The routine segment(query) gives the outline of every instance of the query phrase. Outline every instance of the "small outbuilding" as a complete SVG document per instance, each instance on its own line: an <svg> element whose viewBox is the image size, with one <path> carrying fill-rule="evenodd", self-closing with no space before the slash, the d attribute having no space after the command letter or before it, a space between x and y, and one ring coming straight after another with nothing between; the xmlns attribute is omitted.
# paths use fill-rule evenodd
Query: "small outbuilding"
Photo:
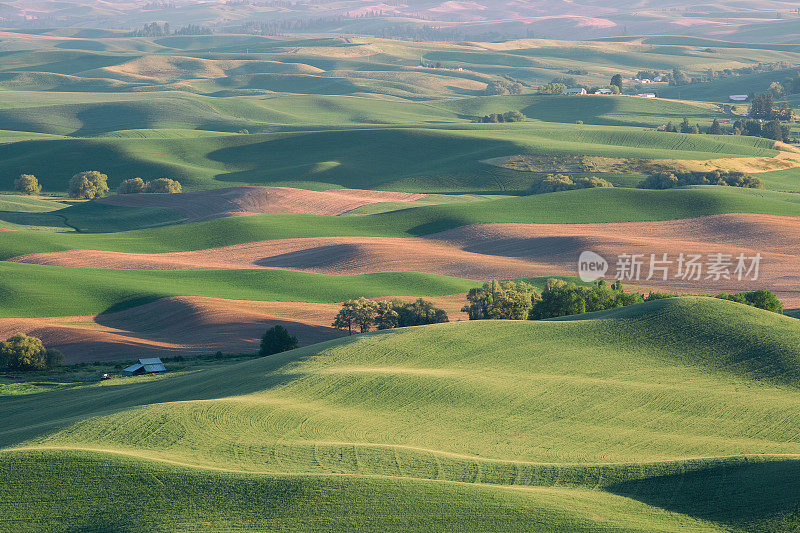
<svg viewBox="0 0 800 533"><path fill-rule="evenodd" d="M145 358L143 359L138 359L137 363L123 369L123 374L128 375L137 375L165 372L166 369L162 361L158 358Z"/></svg>
<svg viewBox="0 0 800 533"><path fill-rule="evenodd" d="M656 98L656 94L654 93L640 93L636 95L637 97L646 98Z"/></svg>
<svg viewBox="0 0 800 533"><path fill-rule="evenodd" d="M597 89L594 93L596 95L614 95L613 90L612 90L608 88L599 88L601 89Z"/></svg>
<svg viewBox="0 0 800 533"><path fill-rule="evenodd" d="M585 88L579 87L577 88L569 88L565 89L563 94L566 95L586 95L587 93Z"/></svg>

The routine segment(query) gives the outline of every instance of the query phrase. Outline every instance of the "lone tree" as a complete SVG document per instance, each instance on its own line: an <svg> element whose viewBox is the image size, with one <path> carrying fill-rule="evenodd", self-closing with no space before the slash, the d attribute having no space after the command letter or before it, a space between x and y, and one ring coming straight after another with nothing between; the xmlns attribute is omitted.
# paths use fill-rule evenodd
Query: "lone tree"
<svg viewBox="0 0 800 533"><path fill-rule="evenodd" d="M144 193L146 189L146 183L140 178L133 178L122 181L118 188L117 193L120 194L135 194Z"/></svg>
<svg viewBox="0 0 800 533"><path fill-rule="evenodd" d="M708 134L718 135L722 135L724 133L722 129L721 125L718 119L715 118L712 123L708 131Z"/></svg>
<svg viewBox="0 0 800 533"><path fill-rule="evenodd" d="M610 86L615 86L619 88L619 92L622 92L623 83L623 79L621 74L615 74L611 79Z"/></svg>
<svg viewBox="0 0 800 533"><path fill-rule="evenodd" d="M0 344L0 365L15 370L41 370L50 369L60 365L63 357L59 350L45 348L40 339L19 333Z"/></svg>
<svg viewBox="0 0 800 533"><path fill-rule="evenodd" d="M181 184L175 180L167 178L159 178L146 183L146 193L180 193L182 189Z"/></svg>
<svg viewBox="0 0 800 533"><path fill-rule="evenodd" d="M266 356L294 349L298 347L298 339L294 336L290 335L286 328L281 325L276 325L268 330L262 337L259 353L260 356Z"/></svg>
<svg viewBox="0 0 800 533"><path fill-rule="evenodd" d="M27 195L37 195L41 192L42 188L35 176L30 174L21 174L19 178L15 180L14 185L16 190Z"/></svg>
<svg viewBox="0 0 800 533"><path fill-rule="evenodd" d="M70 180L69 189L69 195L71 198L84 199L89 199L100 198L110 191L107 184L108 176L98 171L85 171L74 175Z"/></svg>

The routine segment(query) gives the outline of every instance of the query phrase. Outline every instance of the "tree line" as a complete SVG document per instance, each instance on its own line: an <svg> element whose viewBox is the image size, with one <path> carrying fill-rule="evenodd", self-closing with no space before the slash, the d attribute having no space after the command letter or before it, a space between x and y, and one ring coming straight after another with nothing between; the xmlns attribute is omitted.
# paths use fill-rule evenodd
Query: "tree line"
<svg viewBox="0 0 800 533"><path fill-rule="evenodd" d="M68 186L68 194L70 198L81 199L90 199L101 198L109 193L108 176L100 171L83 171L71 176ZM145 193L180 193L182 189L181 184L176 180L168 178L158 178L151 181L145 181L140 178L125 179L118 188L117 193L122 194ZM14 183L15 190L26 195L39 195L42 191L42 187L35 175L29 174L22 174Z"/></svg>
<svg viewBox="0 0 800 533"><path fill-rule="evenodd" d="M590 188L608 188L613 187L612 183L604 179L592 176L573 178L563 174L550 174L539 180L533 183L528 190L528 194L538 194L563 191Z"/></svg>
<svg viewBox="0 0 800 533"><path fill-rule="evenodd" d="M617 308L645 302L681 296L676 294L657 292L651 292L646 295L636 292L625 292L620 281L610 284L602 280L596 282L590 286L579 286L573 283L557 279L549 279L543 292L539 294L532 285L522 281L493 281L485 283L482 287L471 289L467 295L468 303L462 310L468 314L470 320L496 319L519 320L539 320L580 314ZM774 294L767 290L758 290L733 294L721 293L715 297L779 313L783 312L783 306Z"/></svg>
<svg viewBox="0 0 800 533"><path fill-rule="evenodd" d="M525 120L526 116L520 112L515 110L514 110L503 113L493 113L476 119L475 122L482 123L505 123L520 122Z"/></svg>
<svg viewBox="0 0 800 533"><path fill-rule="evenodd" d="M209 28L193 24L186 25L173 30L168 23L153 22L145 25L140 29L129 32L128 36L135 37L161 37L173 35L211 35L213 31Z"/></svg>
<svg viewBox="0 0 800 533"><path fill-rule="evenodd" d="M697 185L716 185L749 188L763 188L763 183L759 178L739 171L727 171L716 170L705 172L694 171L690 172L659 172L651 174L646 178L638 183L637 187L643 189L667 189Z"/></svg>
<svg viewBox="0 0 800 533"><path fill-rule="evenodd" d="M332 326L340 330L346 330L351 336L356 329L362 333L368 332L374 328L380 330L448 322L450 322L446 312L427 300L419 299L413 302L409 302L399 299L378 302L362 297L357 299L345 301L335 317Z"/></svg>
<svg viewBox="0 0 800 533"><path fill-rule="evenodd" d="M704 130L699 124L691 125L686 117L677 127L670 121L663 127L661 131L676 133L699 134L704 133L712 135L742 135L766 138L782 142L790 141L790 128L781 122L781 118L776 117L763 124L763 119L736 119L730 128L724 128L718 119L714 119L709 127Z"/></svg>

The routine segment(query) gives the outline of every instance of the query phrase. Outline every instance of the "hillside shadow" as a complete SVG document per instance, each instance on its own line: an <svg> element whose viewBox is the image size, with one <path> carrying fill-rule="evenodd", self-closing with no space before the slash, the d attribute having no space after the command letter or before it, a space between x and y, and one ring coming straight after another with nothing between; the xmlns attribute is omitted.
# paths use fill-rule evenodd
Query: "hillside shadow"
<svg viewBox="0 0 800 533"><path fill-rule="evenodd" d="M359 246L352 244L334 244L321 246L285 253L270 257L259 259L253 263L259 266L303 269L329 267L344 262L356 262L361 250Z"/></svg>
<svg viewBox="0 0 800 533"><path fill-rule="evenodd" d="M631 498L653 506L705 520L721 523L727 526L749 530L791 531L800 528L800 461L787 459L756 463L735 465L725 464L703 470L619 483L605 488L611 493Z"/></svg>

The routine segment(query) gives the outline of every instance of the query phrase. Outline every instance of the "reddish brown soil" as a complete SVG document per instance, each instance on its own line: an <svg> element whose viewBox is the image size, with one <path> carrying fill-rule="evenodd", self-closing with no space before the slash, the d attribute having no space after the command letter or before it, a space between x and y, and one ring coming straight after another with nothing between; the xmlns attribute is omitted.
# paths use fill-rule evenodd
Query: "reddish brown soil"
<svg viewBox="0 0 800 533"><path fill-rule="evenodd" d="M179 355L206 354L219 350L228 353L257 352L261 336L270 327L280 323L299 339L301 346L336 338L347 335L329 326L341 305L297 302L266 302L229 300L201 297L170 297L120 312L95 316L35 318L0 318L0 340L20 332L41 338L47 346L57 348L64 353L66 362L129 360L141 357L167 357ZM429 299L447 311L453 320L466 319L460 311L465 295Z"/></svg>
<svg viewBox="0 0 800 533"><path fill-rule="evenodd" d="M330 215L339 215L367 204L383 202L413 201L423 198L428 195L420 194L351 189L337 189L325 191L314 191L283 187L235 187L223 189L175 194L134 194L109 196L98 201L113 205L139 207L157 207L173 209L193 221L236 215L245 215L288 212L295 213Z"/></svg>
<svg viewBox="0 0 800 533"><path fill-rule="evenodd" d="M482 224L463 227L421 238L384 238L338 237L271 240L190 252L154 254L133 254L79 250L20 256L13 261L52 265L130 269L192 269L275 268L332 274L355 274L386 271L420 271L480 280L553 275L577 275L577 258L583 250L593 250L611 262L610 275L616 272L616 257L621 254L643 254L645 261L641 281L668 288L700 292L749 289L755 285L777 291L790 291L800 287L800 219L770 215L748 214L727 214L672 221L595 224ZM660 259L664 253L674 260L680 254L708 254L712 253L762 255L760 278L757 282L706 278L696 281L648 279L650 253Z"/></svg>

